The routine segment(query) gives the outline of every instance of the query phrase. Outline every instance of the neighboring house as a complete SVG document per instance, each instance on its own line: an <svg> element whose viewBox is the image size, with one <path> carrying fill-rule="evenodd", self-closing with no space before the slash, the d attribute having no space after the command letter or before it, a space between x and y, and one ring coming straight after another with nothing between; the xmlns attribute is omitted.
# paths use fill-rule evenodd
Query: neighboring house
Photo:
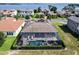
<svg viewBox="0 0 79 59"><path fill-rule="evenodd" d="M26 24L21 32L21 40L23 41L23 45L25 45L32 41L40 41L38 40L43 41L47 41L45 42L50 41L57 41L58 40L57 37L58 37L58 33L55 28L55 27L46 22L42 22L41 21L37 22L33 22L29 23L31 22L27 23Z"/></svg>
<svg viewBox="0 0 79 59"><path fill-rule="evenodd" d="M10 17L9 17L2 19L0 22L0 31L4 33L5 35L12 36L17 36L21 30L25 23L23 20L15 20L17 19Z"/></svg>
<svg viewBox="0 0 79 59"><path fill-rule="evenodd" d="M69 29L78 34L79 34L79 17L74 16L70 16L68 19L68 21L67 25Z"/></svg>
<svg viewBox="0 0 79 59"><path fill-rule="evenodd" d="M59 10L59 13L64 14L64 16L69 16L67 17L71 16L75 16L74 15L71 11L67 10L63 10L60 12Z"/></svg>
<svg viewBox="0 0 79 59"><path fill-rule="evenodd" d="M42 14L43 12L45 16L49 15L49 10L48 9L44 9L43 11L42 9Z"/></svg>
<svg viewBox="0 0 79 59"><path fill-rule="evenodd" d="M76 8L75 11L75 15L78 15L79 17L79 8Z"/></svg>
<svg viewBox="0 0 79 59"><path fill-rule="evenodd" d="M4 15L5 16L13 16L17 15L17 11L15 10L0 10L0 14Z"/></svg>
<svg viewBox="0 0 79 59"><path fill-rule="evenodd" d="M18 11L19 15L23 16L30 15L28 16L33 15L34 15L34 11L33 10L29 10L21 9L19 10Z"/></svg>
<svg viewBox="0 0 79 59"><path fill-rule="evenodd" d="M65 13L65 11L59 11L61 10L57 11L57 15L59 16L63 16Z"/></svg>

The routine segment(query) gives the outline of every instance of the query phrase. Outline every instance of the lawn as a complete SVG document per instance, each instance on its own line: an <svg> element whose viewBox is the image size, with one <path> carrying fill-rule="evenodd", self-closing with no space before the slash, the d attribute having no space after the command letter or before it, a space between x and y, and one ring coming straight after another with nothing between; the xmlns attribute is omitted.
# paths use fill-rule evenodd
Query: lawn
<svg viewBox="0 0 79 59"><path fill-rule="evenodd" d="M72 35L72 31L70 30L62 24L58 23L54 23L54 24L58 31L60 36L61 36L64 43L66 46L67 50L70 50L69 51L69 52L73 52L73 50L75 54L79 54L79 49L78 44L79 46L78 41L79 37L74 37L76 36ZM62 27L63 27L63 28L62 29ZM63 35L61 35L61 34L62 34ZM75 33L75 35L76 35L76 34ZM67 52L68 52L68 51L67 51Z"/></svg>
<svg viewBox="0 0 79 59"><path fill-rule="evenodd" d="M10 50L11 47L15 39L15 37L9 37L5 38L5 41L0 48L0 51L6 51Z"/></svg>

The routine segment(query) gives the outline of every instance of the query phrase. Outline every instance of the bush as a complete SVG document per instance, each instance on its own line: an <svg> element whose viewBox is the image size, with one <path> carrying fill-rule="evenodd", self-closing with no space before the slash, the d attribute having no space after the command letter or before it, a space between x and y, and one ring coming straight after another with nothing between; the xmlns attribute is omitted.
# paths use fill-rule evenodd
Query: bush
<svg viewBox="0 0 79 59"><path fill-rule="evenodd" d="M62 45L55 46L57 45L49 46L28 46L22 47L24 46L20 46L15 45L15 46L11 48L13 49L18 49L16 48L21 49L63 49Z"/></svg>
<svg viewBox="0 0 79 59"><path fill-rule="evenodd" d="M29 19L31 18L27 15L26 14L25 19Z"/></svg>
<svg viewBox="0 0 79 59"><path fill-rule="evenodd" d="M35 14L34 18L35 17L36 18L40 18L39 14Z"/></svg>
<svg viewBox="0 0 79 59"><path fill-rule="evenodd" d="M51 18L55 19L55 18L59 17L56 15L52 15Z"/></svg>
<svg viewBox="0 0 79 59"><path fill-rule="evenodd" d="M46 19L51 19L52 18L51 15L46 17L48 18Z"/></svg>
<svg viewBox="0 0 79 59"><path fill-rule="evenodd" d="M3 44L5 36L3 32L0 32L0 46Z"/></svg>

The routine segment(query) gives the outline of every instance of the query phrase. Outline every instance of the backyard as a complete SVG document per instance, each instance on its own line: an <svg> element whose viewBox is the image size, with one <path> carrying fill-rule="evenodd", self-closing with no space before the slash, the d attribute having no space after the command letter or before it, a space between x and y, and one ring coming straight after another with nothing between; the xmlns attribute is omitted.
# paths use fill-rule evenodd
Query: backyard
<svg viewBox="0 0 79 59"><path fill-rule="evenodd" d="M64 43L66 47L65 47L65 49L60 49L60 50L19 50L19 52L14 54L19 54L22 55L22 54L25 55L26 54L36 55L37 54L38 55L39 54L39 55L51 55L54 54L54 55L76 55L76 54L79 54L79 47L78 47L79 44L78 44L78 40L77 39L79 39L79 38L75 37L74 35L71 34L71 31L70 32L68 28L65 27L63 27L64 25L60 23L54 23L53 25L55 25L56 28L56 27L59 33L60 37L62 38L62 40ZM67 32L65 30L67 30ZM64 29L66 29L64 30ZM63 34L61 35L61 34ZM63 27L63 28L62 27Z"/></svg>

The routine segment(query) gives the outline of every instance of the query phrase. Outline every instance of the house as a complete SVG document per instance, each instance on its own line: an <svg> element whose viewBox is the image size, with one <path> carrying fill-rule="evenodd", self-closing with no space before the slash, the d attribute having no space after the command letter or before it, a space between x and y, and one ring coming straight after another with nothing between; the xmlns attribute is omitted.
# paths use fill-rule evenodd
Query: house
<svg viewBox="0 0 79 59"><path fill-rule="evenodd" d="M79 16L79 8L75 8L75 15Z"/></svg>
<svg viewBox="0 0 79 59"><path fill-rule="evenodd" d="M23 46L26 46L27 45L30 44L30 45L34 45L35 44L36 46L37 44L40 45L41 41L43 41L43 42L47 42L47 41L57 41L58 39L57 38L58 37L58 32L56 31L55 27L49 24L50 23L38 21L38 22L30 22L25 24L24 28L23 28L23 30L22 30L20 35L21 35L21 39L20 39L23 43L22 44L23 44ZM35 42L34 44L31 44L31 42ZM46 45L47 43L45 43ZM36 43L36 42L38 42ZM49 45L49 44L48 45Z"/></svg>
<svg viewBox="0 0 79 59"><path fill-rule="evenodd" d="M48 9L44 9L43 11L42 9L42 13L46 16L50 14Z"/></svg>
<svg viewBox="0 0 79 59"><path fill-rule="evenodd" d="M65 13L64 9L63 11L58 10L57 13L58 16L63 16Z"/></svg>
<svg viewBox="0 0 79 59"><path fill-rule="evenodd" d="M67 25L69 29L76 33L77 34L79 34L79 17L74 16L70 16L68 19Z"/></svg>
<svg viewBox="0 0 79 59"><path fill-rule="evenodd" d="M4 16L13 16L17 15L17 11L15 10L0 10L0 14L2 14Z"/></svg>
<svg viewBox="0 0 79 59"><path fill-rule="evenodd" d="M2 19L0 22L0 31L4 33L5 35L12 36L17 36L21 30L25 23L23 20L15 20L17 19L10 17L9 17Z"/></svg>
<svg viewBox="0 0 79 59"><path fill-rule="evenodd" d="M19 15L24 16L29 15L27 16L34 15L34 11L32 10L23 9L19 9L18 11Z"/></svg>

